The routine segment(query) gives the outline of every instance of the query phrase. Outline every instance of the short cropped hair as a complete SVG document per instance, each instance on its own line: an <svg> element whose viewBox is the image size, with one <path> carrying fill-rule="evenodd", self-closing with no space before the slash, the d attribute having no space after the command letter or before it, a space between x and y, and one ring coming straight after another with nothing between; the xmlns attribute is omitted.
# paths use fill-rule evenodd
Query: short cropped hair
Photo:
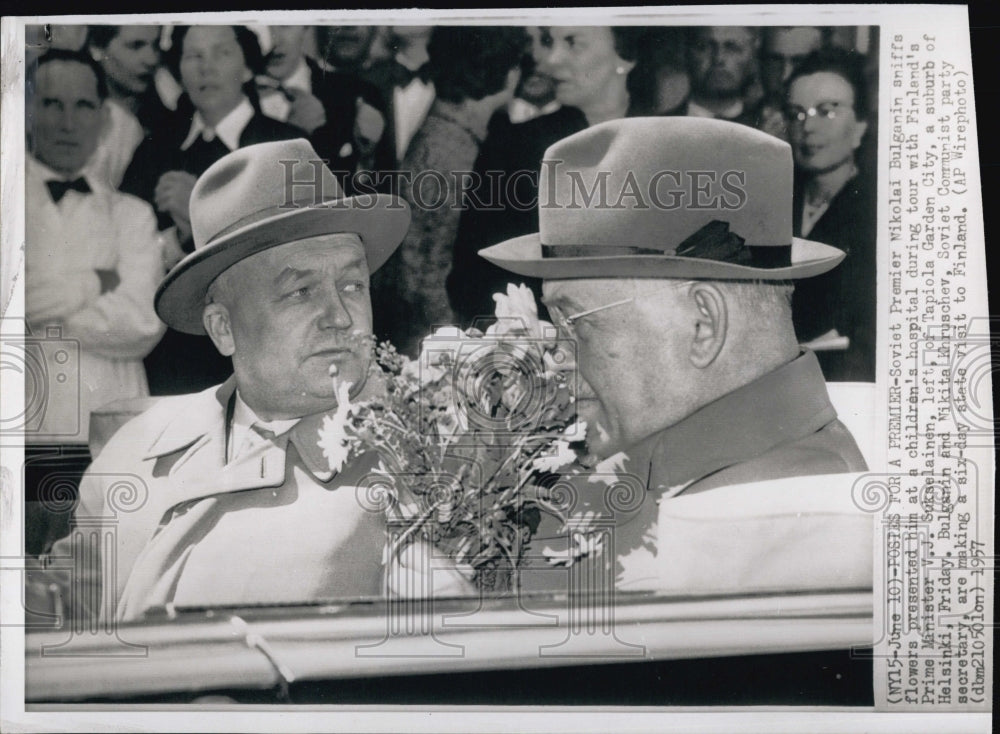
<svg viewBox="0 0 1000 734"><path fill-rule="evenodd" d="M108 89L104 71L100 64L88 54L81 51L71 51L63 49L50 49L38 58L30 72L31 76L28 88L33 90L37 88L36 78L39 71L46 64L57 61L78 63L90 68L95 77L97 85L97 94L102 101L108 98Z"/></svg>
<svg viewBox="0 0 1000 734"><path fill-rule="evenodd" d="M813 52L803 60L788 79L785 88L786 97L793 83L799 78L818 73L833 73L843 78L852 88L854 96L854 113L859 120L866 120L869 114L867 84L865 80L863 57L856 52L833 47Z"/></svg>
<svg viewBox="0 0 1000 734"><path fill-rule="evenodd" d="M88 27L87 43L86 45L102 49L107 48L111 41L120 34L122 26L116 25L92 25Z"/></svg>
<svg viewBox="0 0 1000 734"><path fill-rule="evenodd" d="M263 73L265 68L264 58L257 35L245 26L230 26L233 30L237 41L241 48L246 66L255 76ZM184 38L193 26L176 26L172 31L170 49L164 53L164 62L166 66L176 79L180 80L180 60L182 55Z"/></svg>
<svg viewBox="0 0 1000 734"><path fill-rule="evenodd" d="M638 61L643 41L649 32L649 28L638 26L615 26L611 28L615 52L622 60L631 62Z"/></svg>
<svg viewBox="0 0 1000 734"><path fill-rule="evenodd" d="M518 68L529 42L528 34L523 27L453 26L440 26L434 28L428 44L428 72L435 85L436 95L444 101L458 103L468 99L478 100L503 90L510 70Z"/></svg>

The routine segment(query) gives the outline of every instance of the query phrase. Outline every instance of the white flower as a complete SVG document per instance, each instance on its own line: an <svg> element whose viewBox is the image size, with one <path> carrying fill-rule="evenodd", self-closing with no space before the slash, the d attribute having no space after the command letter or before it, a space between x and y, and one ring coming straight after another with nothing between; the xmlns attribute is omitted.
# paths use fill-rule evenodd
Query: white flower
<svg viewBox="0 0 1000 734"><path fill-rule="evenodd" d="M569 442L563 440L557 439L553 444L554 453L549 454L537 457L531 462L531 468L536 471L543 472L553 472L560 468L573 462L576 458L576 454L570 447Z"/></svg>
<svg viewBox="0 0 1000 734"><path fill-rule="evenodd" d="M356 443L356 439L352 439L348 434L347 429L352 409L349 393L352 383L347 382L336 383L337 407L332 416L328 415L323 417L323 424L319 431L319 438L318 445L322 450L331 471L339 472L350 457L351 452Z"/></svg>
<svg viewBox="0 0 1000 734"><path fill-rule="evenodd" d="M563 434L564 438L572 442L577 442L582 440L585 438L587 429L587 422L584 420L578 420L564 429Z"/></svg>
<svg viewBox="0 0 1000 734"><path fill-rule="evenodd" d="M468 423L464 414L456 409L452 403L444 410L437 412L435 422L442 444L446 445L454 441L460 433L468 431Z"/></svg>
<svg viewBox="0 0 1000 734"><path fill-rule="evenodd" d="M445 326L437 328L434 333L422 341L420 354L417 360L406 364L403 371L404 376L418 378L421 386L425 386L438 382L451 373L458 359L463 344L472 338L456 326Z"/></svg>
<svg viewBox="0 0 1000 734"><path fill-rule="evenodd" d="M515 285L508 283L506 294L496 293L492 296L496 304L495 311L497 322L486 330L487 336L500 337L510 334L542 338L545 334L538 316L538 311L533 292L525 284ZM552 324L548 324L549 329L553 329Z"/></svg>
<svg viewBox="0 0 1000 734"><path fill-rule="evenodd" d="M588 477L588 482L595 483L604 482L608 482L607 474L617 475L624 472L624 466L625 462L628 458L626 454L622 452L618 452L598 463L594 468L594 473Z"/></svg>

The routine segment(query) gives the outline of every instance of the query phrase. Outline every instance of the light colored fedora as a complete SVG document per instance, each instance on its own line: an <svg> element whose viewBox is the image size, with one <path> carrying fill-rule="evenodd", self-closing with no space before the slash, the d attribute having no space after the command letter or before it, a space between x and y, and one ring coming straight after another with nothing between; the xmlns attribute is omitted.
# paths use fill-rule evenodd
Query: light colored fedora
<svg viewBox="0 0 1000 734"><path fill-rule="evenodd" d="M271 247L323 234L356 233L364 245L370 273L380 268L399 245L409 228L410 212L407 203L395 196L368 194L346 198L336 178L306 139L295 139L243 147L219 159L198 178L190 198L191 226L195 249L166 275L155 296L156 312L164 322L181 332L204 335L202 315L207 289L218 275L239 261Z"/></svg>
<svg viewBox="0 0 1000 734"><path fill-rule="evenodd" d="M482 256L501 267L521 275L549 279L631 277L780 280L811 277L830 270L846 256L840 249L792 236L792 190L793 162L789 144L739 123L687 117L623 118L599 124L559 141L545 152L539 179L539 232L509 240L479 251Z"/></svg>

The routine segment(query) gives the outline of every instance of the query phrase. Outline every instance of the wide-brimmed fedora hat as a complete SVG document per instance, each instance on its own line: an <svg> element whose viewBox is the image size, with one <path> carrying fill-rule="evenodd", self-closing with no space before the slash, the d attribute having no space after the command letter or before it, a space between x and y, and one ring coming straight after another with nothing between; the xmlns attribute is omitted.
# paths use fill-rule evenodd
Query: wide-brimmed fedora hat
<svg viewBox="0 0 1000 734"><path fill-rule="evenodd" d="M539 231L479 251L482 256L501 267L521 275L549 279L627 277L777 280L811 277L832 269L846 256L843 250L793 236L793 161L789 144L741 124L701 118L658 117L621 119L599 124L559 141L545 152L539 179Z"/></svg>
<svg viewBox="0 0 1000 734"><path fill-rule="evenodd" d="M323 234L352 233L358 235L364 247L370 273L384 264L405 236L411 219L408 204L396 196L370 194L346 197L338 181L306 139L295 139L243 147L219 159L198 178L190 198L190 220L195 249L167 274L155 295L155 310L164 322L181 332L204 335L202 315L207 290L218 275L242 259L275 246Z"/></svg>

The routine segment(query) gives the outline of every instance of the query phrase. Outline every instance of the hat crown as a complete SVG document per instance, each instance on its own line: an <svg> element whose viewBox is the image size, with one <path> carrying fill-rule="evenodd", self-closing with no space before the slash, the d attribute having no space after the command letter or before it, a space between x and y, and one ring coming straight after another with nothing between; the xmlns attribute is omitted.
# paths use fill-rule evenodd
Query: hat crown
<svg viewBox="0 0 1000 734"><path fill-rule="evenodd" d="M793 232L792 195L793 163L789 144L747 126L723 121L681 117L667 118L625 118L599 124L559 141L545 152L539 179L539 239L543 245L631 246L673 253L682 242L714 221L727 222L731 231L753 247L790 246Z"/></svg>
<svg viewBox="0 0 1000 734"><path fill-rule="evenodd" d="M300 138L259 144L238 149L218 160L199 177L191 192L190 211L192 235L196 251L222 236L245 226L275 215L344 198L344 194L337 180L308 141Z"/></svg>

